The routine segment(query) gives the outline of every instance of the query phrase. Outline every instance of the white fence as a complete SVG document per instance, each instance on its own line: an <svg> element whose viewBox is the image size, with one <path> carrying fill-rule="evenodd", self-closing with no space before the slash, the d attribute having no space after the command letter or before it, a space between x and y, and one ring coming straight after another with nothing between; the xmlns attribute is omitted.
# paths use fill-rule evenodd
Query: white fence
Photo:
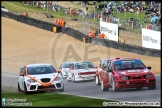
<svg viewBox="0 0 162 108"><path fill-rule="evenodd" d="M118 24L114 24L106 22L100 21L100 33L104 33L106 38L107 39L115 41L118 41Z"/></svg>
<svg viewBox="0 0 162 108"><path fill-rule="evenodd" d="M142 28L142 47L148 48L161 50L161 32L157 31L155 31L148 29Z"/></svg>

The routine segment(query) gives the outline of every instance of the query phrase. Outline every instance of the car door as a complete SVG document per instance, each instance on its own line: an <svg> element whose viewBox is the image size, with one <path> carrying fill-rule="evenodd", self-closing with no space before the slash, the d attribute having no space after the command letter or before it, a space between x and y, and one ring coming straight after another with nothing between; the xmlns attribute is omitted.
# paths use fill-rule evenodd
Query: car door
<svg viewBox="0 0 162 108"><path fill-rule="evenodd" d="M112 71L112 64L114 63L110 62L108 65L108 68L106 69L108 76L108 83L111 83Z"/></svg>
<svg viewBox="0 0 162 108"><path fill-rule="evenodd" d="M24 80L26 72L26 71L25 67L23 67L20 72L21 74L22 72L24 76L19 76L19 81L20 87L23 91L24 89Z"/></svg>
<svg viewBox="0 0 162 108"><path fill-rule="evenodd" d="M107 71L109 67L109 64L107 64L104 69L102 74L102 78L103 77L105 82L108 83L109 81L109 76L108 78L109 74Z"/></svg>
<svg viewBox="0 0 162 108"><path fill-rule="evenodd" d="M100 62L100 66L101 70L99 70L99 75L100 81L103 74L104 68L104 64L105 60L101 60Z"/></svg>

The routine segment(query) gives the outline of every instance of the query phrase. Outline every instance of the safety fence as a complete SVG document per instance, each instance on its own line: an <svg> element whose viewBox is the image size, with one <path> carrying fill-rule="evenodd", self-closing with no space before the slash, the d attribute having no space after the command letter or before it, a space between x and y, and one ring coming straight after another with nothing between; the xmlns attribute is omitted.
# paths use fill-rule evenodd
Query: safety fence
<svg viewBox="0 0 162 108"><path fill-rule="evenodd" d="M54 28L56 29L60 29L59 33L60 32L61 32L73 37L74 38L83 42L87 43L91 43L100 45L117 49L135 53L145 55L157 57L161 57L161 51L156 49L144 48L145 47L135 46L123 43L116 41L112 41L112 40L96 38L92 38L87 35L82 33L75 29L73 29L69 27L62 27L52 24L42 21L27 17L25 17L21 15L15 15L11 13L7 12L3 12L2 11L1 16L11 18L15 20L20 21L20 22L35 26L39 28L41 28L49 31L56 32L54 29ZM117 31L114 35L118 35ZM155 40L153 40L151 41L155 42ZM115 29L113 32L114 33Z"/></svg>

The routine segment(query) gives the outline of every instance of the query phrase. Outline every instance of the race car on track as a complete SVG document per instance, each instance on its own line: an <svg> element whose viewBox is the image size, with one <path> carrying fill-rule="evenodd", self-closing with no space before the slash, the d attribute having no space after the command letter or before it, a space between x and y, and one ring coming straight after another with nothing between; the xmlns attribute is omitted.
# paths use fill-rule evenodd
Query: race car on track
<svg viewBox="0 0 162 108"><path fill-rule="evenodd" d="M65 78L66 78L67 74L68 71L69 73L71 65L75 65L74 64L73 62L62 62L59 68L59 69L61 72L62 77Z"/></svg>
<svg viewBox="0 0 162 108"><path fill-rule="evenodd" d="M58 91L64 91L64 85L62 76L60 75L60 71L57 72L54 67L50 64L45 63L43 64L31 64L27 65L22 68L20 68L19 76L18 77L18 91L20 92L24 92L26 94L30 93L28 92L39 91L43 91L41 90L45 91L48 90L53 91L57 90Z"/></svg>
<svg viewBox="0 0 162 108"><path fill-rule="evenodd" d="M114 92L124 88L137 88L135 89L141 90L143 87L147 87L151 90L156 88L156 77L155 79L153 72L152 74L151 68L150 66L146 67L144 63L139 59L125 58L113 60L109 62L105 69L103 71L101 82L101 87L102 91L109 90L110 87L112 87L112 89Z"/></svg>
<svg viewBox="0 0 162 108"><path fill-rule="evenodd" d="M101 85L101 78L103 75L102 76L103 72L103 71L111 60L119 59L121 58L112 58L108 59L100 60L100 64L98 68L97 66L96 77L96 85Z"/></svg>
<svg viewBox="0 0 162 108"><path fill-rule="evenodd" d="M71 81L74 82L78 81L91 80L95 80L96 70L96 69L92 63L93 62L75 62L73 66L71 67L69 72L68 73L67 77L67 81Z"/></svg>

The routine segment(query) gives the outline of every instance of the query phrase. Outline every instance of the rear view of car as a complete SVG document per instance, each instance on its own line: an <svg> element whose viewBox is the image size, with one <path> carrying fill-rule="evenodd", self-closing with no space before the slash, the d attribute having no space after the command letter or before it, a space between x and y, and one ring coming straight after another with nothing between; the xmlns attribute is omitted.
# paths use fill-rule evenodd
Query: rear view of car
<svg viewBox="0 0 162 108"><path fill-rule="evenodd" d="M57 72L51 64L33 64L25 66L24 67L20 69L20 71L18 79L18 90L19 92L22 91L26 94L30 93L28 92L39 91L44 91L48 90L53 91L57 90L60 91L64 91L64 87L63 80L62 76Z"/></svg>

